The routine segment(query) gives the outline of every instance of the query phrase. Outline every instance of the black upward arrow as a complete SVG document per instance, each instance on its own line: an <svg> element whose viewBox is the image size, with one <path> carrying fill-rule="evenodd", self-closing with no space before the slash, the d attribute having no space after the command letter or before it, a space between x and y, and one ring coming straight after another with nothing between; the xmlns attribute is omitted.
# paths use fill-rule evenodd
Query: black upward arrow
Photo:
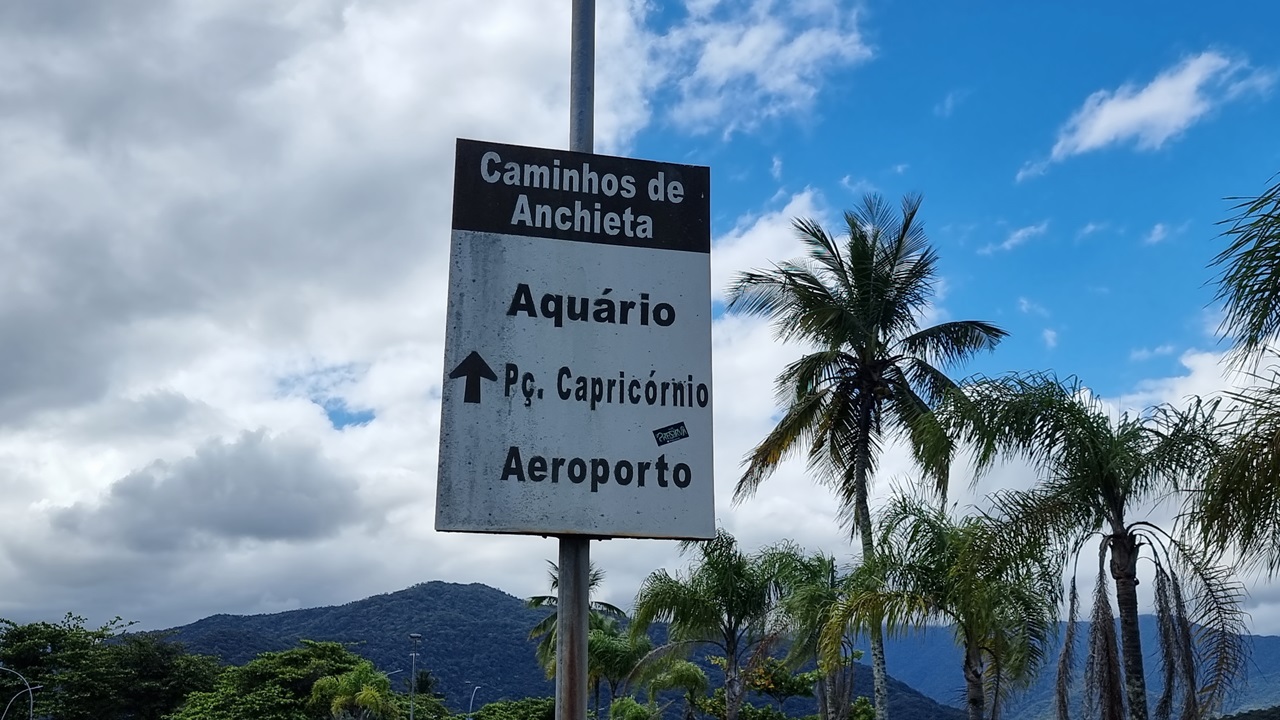
<svg viewBox="0 0 1280 720"><path fill-rule="evenodd" d="M472 351L449 375L450 380L465 377L466 381L464 395L464 403L481 403L481 387L480 378L496 381L497 377L495 373L476 351Z"/></svg>

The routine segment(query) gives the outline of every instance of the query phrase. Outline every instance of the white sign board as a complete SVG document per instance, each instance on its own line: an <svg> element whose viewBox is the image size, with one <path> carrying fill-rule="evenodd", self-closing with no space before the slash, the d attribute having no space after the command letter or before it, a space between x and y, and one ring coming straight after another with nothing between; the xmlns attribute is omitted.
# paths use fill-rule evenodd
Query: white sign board
<svg viewBox="0 0 1280 720"><path fill-rule="evenodd" d="M459 139L457 150L435 529L445 531L654 538L708 538L714 536L712 425L709 176L707 168Z"/></svg>

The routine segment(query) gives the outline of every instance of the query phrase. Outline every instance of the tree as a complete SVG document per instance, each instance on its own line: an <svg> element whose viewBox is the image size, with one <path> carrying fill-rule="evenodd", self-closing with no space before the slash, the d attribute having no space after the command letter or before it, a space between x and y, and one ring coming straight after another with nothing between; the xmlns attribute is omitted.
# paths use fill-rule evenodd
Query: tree
<svg viewBox="0 0 1280 720"><path fill-rule="evenodd" d="M1133 519L1146 506L1194 484L1216 447L1214 407L1195 403L1184 411L1164 405L1135 415L1125 412L1115 415L1075 379L1063 381L1050 374L1011 375L973 382L963 399L957 398L947 415L974 449L979 473L1002 455L1026 459L1039 472L1041 483L1029 491L1000 493L994 500L1009 537L1044 547L1070 547L1077 555L1092 538L1099 537L1098 569L1086 667L1086 699L1105 719L1122 718L1126 704L1131 720L1146 720L1148 713L1145 672L1138 625L1137 566L1140 555L1151 561L1155 574L1155 607L1159 624L1164 690L1155 710L1158 718L1168 717L1177 703L1188 718L1217 708L1241 668L1243 623L1239 603L1243 591L1228 569L1212 565L1206 553L1145 519ZM1068 629L1059 666L1058 715L1067 718L1067 690L1071 677L1078 594L1073 576L1070 587ZM1109 584L1114 581L1121 635L1116 639ZM1203 653L1208 662L1203 678L1197 671L1197 656Z"/></svg>
<svg viewBox="0 0 1280 720"><path fill-rule="evenodd" d="M809 253L804 258L775 265L772 270L741 273L730 288L728 310L772 318L777 338L805 342L816 348L785 368L776 382L785 411L774 430L747 456L747 467L735 490L735 502L750 496L785 458L807 445L809 467L839 498L842 519L859 535L864 562L875 557L867 490L882 446L889 439L905 436L927 477L945 494L951 446L939 433L932 409L955 385L941 369L992 348L1008 333L994 325L979 321L956 321L920 328L921 320L933 298L937 257L917 218L922 198L907 195L897 216L879 195L868 194L861 207L844 215L848 238L839 243L812 220L795 220L794 227ZM871 644L877 719L887 718L887 679L880 626L871 625Z"/></svg>
<svg viewBox="0 0 1280 720"><path fill-rule="evenodd" d="M212 691L192 693L178 712L171 716L175 720L242 720L247 717L256 720L330 720L332 707L319 707L312 702L314 686L321 678L344 675L366 662L339 643L302 640L300 647L284 651L263 653L243 666L229 668L224 671Z"/></svg>
<svg viewBox="0 0 1280 720"><path fill-rule="evenodd" d="M602 682L608 685L611 713L613 702L618 699L619 692L638 665L652 650L652 643L648 636L624 632L617 621L612 618L598 617L588 636L588 668L589 682L594 688L596 713L599 717L601 707L600 690Z"/></svg>
<svg viewBox="0 0 1280 720"><path fill-rule="evenodd" d="M1029 685L1043 664L1056 627L1062 563L1055 554L1014 538L1002 537L998 527L983 517L952 518L945 510L924 504L920 499L898 495L881 516L879 544L874 564L862 566L833 610L828 627L829 644L835 646L846 633L847 624L861 617L884 617L892 629L920 628L930 621L949 622L963 651L962 669L966 687L966 704L969 720L984 720L988 706L992 720L998 719L1000 703L1011 690Z"/></svg>
<svg viewBox="0 0 1280 720"><path fill-rule="evenodd" d="M1261 562L1273 577L1280 569L1280 374L1273 370L1268 376L1255 376L1258 385L1227 394L1236 405L1228 422L1229 442L1211 469L1201 491L1192 498L1188 508L1203 541L1219 551L1232 547L1248 562ZM1224 303L1225 316L1220 330L1234 342L1236 364L1260 363L1268 352L1275 353L1274 342L1280 327L1280 181L1255 198L1236 198L1235 215L1226 221L1229 244L1211 263L1222 269L1217 279L1217 299Z"/></svg>
<svg viewBox="0 0 1280 720"><path fill-rule="evenodd" d="M556 593L558 589L559 575L557 564L547 560L551 595L534 596L527 599L526 606L534 609L545 608L553 611L530 631L529 638L539 640L535 651L538 662L545 669L548 679L555 676L556 662L555 662L557 638L556 630L558 619L558 598ZM619 608L606 602L593 600L589 604L589 632L591 626L598 627L604 618L625 618L625 612ZM603 581L605 572L592 563L589 567L588 580L588 592L593 593Z"/></svg>
<svg viewBox="0 0 1280 720"><path fill-rule="evenodd" d="M831 622L831 613L848 581L848 574L839 567L834 557L819 552L808 556L795 543L785 542L767 549L764 553L770 572L778 585L780 618L787 628L791 640L786 665L793 670L813 660L822 670L814 685L821 720L848 720L851 709L855 661L861 658L862 652L853 648L853 635L846 633L841 634L837 653L828 658L826 663L819 662L819 644L822 632Z"/></svg>
<svg viewBox="0 0 1280 720"><path fill-rule="evenodd" d="M156 720L175 711L190 692L211 689L221 667L215 658L188 654L181 644L168 641L161 633L124 633L129 624L117 618L98 628L86 628L84 618L69 614L59 623L38 622L23 625L0 619L0 662L25 676L32 685L43 686L33 697L38 715L75 720ZM0 693L6 701L21 687L15 676L0 672Z"/></svg>
<svg viewBox="0 0 1280 720"><path fill-rule="evenodd" d="M693 720L696 716L695 712L699 699L705 697L709 684L706 674L698 665L687 660L672 657L668 662L653 666L660 669L647 680L647 691L651 713L655 716L661 715L661 710L656 707L656 695L667 690L677 690L681 692L684 705L681 717L685 720Z"/></svg>
<svg viewBox="0 0 1280 720"><path fill-rule="evenodd" d="M35 696L35 708L38 715L79 720L115 717L120 708L112 694L124 684L123 671L106 660L105 644L129 626L118 617L96 629L86 628L84 618L68 613L59 623L39 622L21 625L7 620L0 620L0 662L24 675L31 684L43 686ZM0 693L7 699L23 687L13 675L0 672Z"/></svg>
<svg viewBox="0 0 1280 720"><path fill-rule="evenodd" d="M312 709L329 713L334 720L394 720L402 715L392 692L390 680L385 673L378 671L368 660L362 660L352 669L340 674L322 677L313 684L309 704Z"/></svg>
<svg viewBox="0 0 1280 720"><path fill-rule="evenodd" d="M1233 341L1240 360L1259 360L1280 331L1280 243L1280 181L1256 197L1232 198L1239 202L1235 207L1236 214L1224 222L1229 226L1224 234L1229 240L1228 246L1215 257L1210 266L1223 268L1217 279L1218 289L1216 299L1224 303L1225 314L1221 328Z"/></svg>
<svg viewBox="0 0 1280 720"><path fill-rule="evenodd" d="M665 569L655 571L644 580L637 594L631 633L646 634L649 626L655 621L668 623L668 643L654 650L646 662L689 651L698 646L711 645L724 655L726 720L737 720L745 693L743 674L776 637L769 624L773 606L772 578L759 556L751 556L741 551L732 535L721 529L715 538L707 541L686 543L683 549L696 551L698 555L686 574L669 575Z"/></svg>
<svg viewBox="0 0 1280 720"><path fill-rule="evenodd" d="M103 645L104 663L119 670L120 682L110 695L119 705L121 711L115 717L132 720L160 720L180 708L187 696L193 692L212 690L223 668L215 657L189 654L180 643L170 642L162 633L127 633ZM98 720L106 720L107 716L100 715Z"/></svg>
<svg viewBox="0 0 1280 720"><path fill-rule="evenodd" d="M486 704L474 713L474 720L555 720L555 700L552 696L544 698L525 698L513 701L499 701Z"/></svg>

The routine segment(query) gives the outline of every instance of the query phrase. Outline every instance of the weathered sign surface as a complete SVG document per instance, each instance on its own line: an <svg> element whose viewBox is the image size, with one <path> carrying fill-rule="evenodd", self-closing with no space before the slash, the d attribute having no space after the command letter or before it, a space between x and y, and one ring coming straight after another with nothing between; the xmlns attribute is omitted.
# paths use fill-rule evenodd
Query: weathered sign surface
<svg viewBox="0 0 1280 720"><path fill-rule="evenodd" d="M498 533L579 534L600 537L702 538L714 536L712 433L709 170L699 167L459 139L457 149L436 516L437 530Z"/></svg>

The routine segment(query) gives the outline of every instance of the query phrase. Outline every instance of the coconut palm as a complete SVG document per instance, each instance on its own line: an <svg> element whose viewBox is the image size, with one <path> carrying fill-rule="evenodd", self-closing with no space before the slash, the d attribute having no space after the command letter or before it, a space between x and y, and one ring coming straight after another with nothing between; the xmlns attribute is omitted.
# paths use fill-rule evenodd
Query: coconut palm
<svg viewBox="0 0 1280 720"><path fill-rule="evenodd" d="M947 417L974 446L978 472L988 469L998 457L1021 457L1038 471L1041 483L1028 491L999 493L994 500L1008 535L1044 547L1065 546L1078 553L1092 540L1098 539L1098 569L1086 670L1086 700L1105 718L1128 718L1146 720L1149 714L1138 620L1137 565L1141 556L1153 563L1155 577L1155 597L1165 688L1156 708L1156 717L1167 718L1177 703L1184 717L1193 718L1218 706L1242 665L1240 587L1228 568L1214 566L1204 551L1182 541L1147 519L1144 511L1199 480L1201 469L1215 452L1215 407L1196 404L1182 411L1165 405L1136 414L1114 413L1075 379L1061 380L1051 374L1013 374L999 378L977 380L967 390L966 399L952 405ZM1072 575L1066 648L1059 662L1058 717L1066 718L1078 593ZM1109 584L1113 580L1121 630L1116 639ZM1208 664L1198 672L1200 655Z"/></svg>
<svg viewBox="0 0 1280 720"><path fill-rule="evenodd" d="M558 599L557 595L559 576L557 564L547 560L551 595L529 597L526 601L526 607L533 609L548 609L553 611L535 626L529 633L529 638L539 640L535 650L537 660L549 679L555 676L558 611ZM593 600L589 604L588 633L594 628L600 628L606 618L620 619L625 617L625 612L619 608L606 602ZM588 574L588 592L593 593L603 581L606 573L591 562Z"/></svg>
<svg viewBox="0 0 1280 720"><path fill-rule="evenodd" d="M670 575L664 568L653 572L644 580L636 596L631 632L644 635L652 622L668 623L668 643L654 650L645 663L657 662L674 655L686 653L700 646L713 646L724 655L726 720L736 720L745 695L744 674L754 659L764 656L777 635L769 625L774 608L773 579L758 555L749 555L741 551L732 535L721 529L713 540L685 543L685 551L696 551L697 557L686 573Z"/></svg>
<svg viewBox="0 0 1280 720"><path fill-rule="evenodd" d="M819 659L819 640L824 629L830 623L831 613L848 581L848 572L838 564L834 557L820 552L807 554L794 543L787 541L763 550L762 555L779 587L779 613L790 637L790 646L786 661L789 668L794 669ZM852 706L853 674L856 660L861 657L861 652L853 648L853 634L843 633L839 638L837 652L824 663L819 663L823 673L815 685L820 720L847 720Z"/></svg>
<svg viewBox="0 0 1280 720"><path fill-rule="evenodd" d="M776 381L784 412L776 427L748 454L745 471L735 490L735 502L751 496L785 459L804 448L817 478L836 492L843 521L859 534L864 561L875 553L867 493L881 447L891 438L906 437L926 476L945 494L951 446L939 433L931 409L954 385L942 369L995 346L1007 333L994 325L979 321L955 321L920 327L935 292L937 255L917 218L922 198L912 195L903 199L899 215L877 194L868 194L858 209L845 213L846 237L837 240L812 220L796 220L794 226L808 253L805 257L776 265L771 269L740 274L729 289L729 310L772 318L778 339L806 343L814 349L784 369ZM872 625L871 644L877 719L887 718L887 679L880 627Z"/></svg>
<svg viewBox="0 0 1280 720"><path fill-rule="evenodd" d="M1035 677L1047 657L1048 646L1056 630L1057 606L1061 593L1061 561L1038 546L1004 538L988 519L980 517L952 518L948 513L914 498L899 495L890 503L880 520L880 538L874 563L860 566L831 610L823 644L829 653L839 652L850 624L859 625L865 617L884 617L889 627L904 631L938 621L949 622L963 651L962 669L966 690L966 704L970 720L998 717L1001 704L1013 690L1025 688Z"/></svg>

